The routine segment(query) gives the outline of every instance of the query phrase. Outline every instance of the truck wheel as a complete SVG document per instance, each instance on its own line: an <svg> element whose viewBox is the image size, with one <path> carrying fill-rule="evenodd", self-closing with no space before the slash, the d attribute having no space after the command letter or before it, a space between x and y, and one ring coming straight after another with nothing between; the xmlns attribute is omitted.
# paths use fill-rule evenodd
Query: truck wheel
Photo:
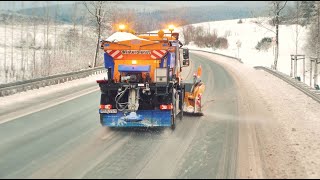
<svg viewBox="0 0 320 180"><path fill-rule="evenodd" d="M175 130L175 124L172 124L171 127L172 130Z"/></svg>
<svg viewBox="0 0 320 180"><path fill-rule="evenodd" d="M174 130L175 129L175 125L176 113L176 100L175 95L176 94L172 93L172 99L173 109L171 111L171 129Z"/></svg>
<svg viewBox="0 0 320 180"><path fill-rule="evenodd" d="M100 123L103 127L103 116L104 115L100 114Z"/></svg>
<svg viewBox="0 0 320 180"><path fill-rule="evenodd" d="M175 109L175 108L172 109L171 120L171 129L174 130L175 128L175 121L176 117L175 112L176 114Z"/></svg>
<svg viewBox="0 0 320 180"><path fill-rule="evenodd" d="M181 121L183 118L183 114L184 100L184 90L185 92L184 88L182 89L181 90L181 91L179 99L180 103L179 101L180 108L179 106L180 110L180 112L179 115L180 113L179 117Z"/></svg>

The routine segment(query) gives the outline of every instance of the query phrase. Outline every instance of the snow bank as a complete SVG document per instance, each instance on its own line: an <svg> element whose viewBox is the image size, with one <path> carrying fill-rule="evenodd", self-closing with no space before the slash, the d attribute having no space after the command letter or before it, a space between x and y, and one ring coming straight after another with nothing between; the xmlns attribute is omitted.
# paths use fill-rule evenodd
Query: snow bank
<svg viewBox="0 0 320 180"><path fill-rule="evenodd" d="M107 76L107 73L102 73L100 74L95 75L87 76L89 77L74 80L63 83L42 87L38 89L35 89L22 92L18 93L8 96L0 97L0 108L3 108L10 105L15 104L19 104L19 102L29 101L52 94L57 93L73 88L77 88L83 85L92 84L93 86L100 87L96 84L96 80L102 79Z"/></svg>
<svg viewBox="0 0 320 180"><path fill-rule="evenodd" d="M198 52L196 53L213 60L226 68L239 84L238 88L239 92L239 107L240 127L246 127L238 129L253 141L255 137L263 141L258 141L259 153L251 153L255 157L262 157L264 164L263 168L265 176L272 178L312 178L319 177L320 173L319 169L320 163L320 141L320 125L319 121L320 115L320 104L309 97L299 90L293 87L284 81L262 70L257 71L243 64L235 63L224 57L218 59L208 53ZM251 128L255 129L255 134L250 137ZM257 161L249 167L255 167Z"/></svg>
<svg viewBox="0 0 320 180"><path fill-rule="evenodd" d="M124 32L116 32L106 39L106 41L112 42L115 41L123 41L136 39L139 40L149 41L148 40L140 38L130 33Z"/></svg>
<svg viewBox="0 0 320 180"><path fill-rule="evenodd" d="M275 31L275 28L267 24L268 18L248 18L241 21L244 23L238 24L239 19L231 20L208 22L193 24L195 27L202 26L205 31L210 31L212 34L215 30L219 37L227 37L229 46L228 49L223 49L201 48L197 47L193 42L186 46L190 49L199 49L218 53L240 58L244 64L251 67L258 66L264 66L271 67L274 62L275 46L273 45L268 51L259 51L254 48L260 40L265 37L275 37L275 33L267 29L271 29ZM285 74L290 75L290 68L291 66L290 55L296 52L295 46L296 36L296 25L279 25L279 56L277 69ZM308 29L304 27L298 26L298 54L305 54L304 48L307 38ZM309 85L310 78L309 71L309 60L306 58L306 79L305 83ZM302 61L298 61L298 70L297 74L303 81L303 70ZM175 30L180 32L180 39L183 43L182 27L180 27ZM263 22L264 28L255 23L256 21ZM237 43L239 41L241 42L241 46L238 50Z"/></svg>

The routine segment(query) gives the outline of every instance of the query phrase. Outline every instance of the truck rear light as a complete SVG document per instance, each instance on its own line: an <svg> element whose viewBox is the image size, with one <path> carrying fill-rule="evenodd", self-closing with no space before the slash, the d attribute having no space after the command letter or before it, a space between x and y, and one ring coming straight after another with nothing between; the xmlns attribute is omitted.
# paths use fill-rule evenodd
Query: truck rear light
<svg viewBox="0 0 320 180"><path fill-rule="evenodd" d="M97 83L107 83L107 80L96 80Z"/></svg>
<svg viewBox="0 0 320 180"><path fill-rule="evenodd" d="M100 109L112 109L112 105L110 104L106 104L108 105L100 105Z"/></svg>
<svg viewBox="0 0 320 180"><path fill-rule="evenodd" d="M173 105L171 104L167 105L160 105L160 110L169 110L173 109Z"/></svg>

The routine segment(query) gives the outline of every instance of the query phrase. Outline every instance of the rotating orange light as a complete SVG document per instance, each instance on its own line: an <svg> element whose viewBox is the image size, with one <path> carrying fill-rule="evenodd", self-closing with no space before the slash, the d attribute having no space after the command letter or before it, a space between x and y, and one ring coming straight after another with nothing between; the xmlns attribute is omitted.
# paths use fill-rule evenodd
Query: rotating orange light
<svg viewBox="0 0 320 180"><path fill-rule="evenodd" d="M125 25L124 24L120 24L119 26L119 30L122 32L125 28Z"/></svg>
<svg viewBox="0 0 320 180"><path fill-rule="evenodd" d="M168 26L170 32L171 30L171 32L174 31L174 27L175 29L174 24L173 26L172 24Z"/></svg>

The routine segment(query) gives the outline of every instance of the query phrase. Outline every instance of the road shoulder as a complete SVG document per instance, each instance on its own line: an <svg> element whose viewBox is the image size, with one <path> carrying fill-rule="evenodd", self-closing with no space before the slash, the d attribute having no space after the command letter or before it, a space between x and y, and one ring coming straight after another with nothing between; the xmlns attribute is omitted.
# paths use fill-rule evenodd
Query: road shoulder
<svg viewBox="0 0 320 180"><path fill-rule="evenodd" d="M207 53L198 53L204 56L209 57L227 69L235 79L240 89L239 94L239 105L241 113L239 131L238 175L241 178L305 178L313 178L319 176L318 168L320 164L320 151L317 150L320 146L319 140L320 136L319 130L320 126L319 118L320 114L318 110L320 106L317 102L312 99L290 85L276 77L263 71L257 71L252 68L227 58L217 57Z"/></svg>
<svg viewBox="0 0 320 180"><path fill-rule="evenodd" d="M64 83L54 85L19 93L13 95L2 97L0 99L0 124L7 122L26 115L34 113L39 111L62 103L99 90L99 86L96 83L96 79L102 79L106 74L99 74L84 78L66 82Z"/></svg>

